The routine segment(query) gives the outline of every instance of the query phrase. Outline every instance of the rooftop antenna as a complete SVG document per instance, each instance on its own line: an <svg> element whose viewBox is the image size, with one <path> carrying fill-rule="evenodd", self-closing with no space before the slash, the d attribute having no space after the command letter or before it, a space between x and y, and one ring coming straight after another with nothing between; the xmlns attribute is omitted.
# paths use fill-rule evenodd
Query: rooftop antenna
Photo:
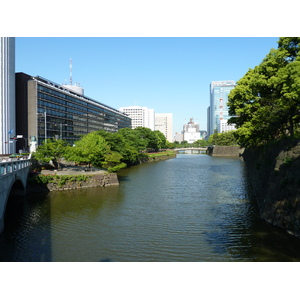
<svg viewBox="0 0 300 300"><path fill-rule="evenodd" d="M70 58L70 85L72 85L72 58Z"/></svg>

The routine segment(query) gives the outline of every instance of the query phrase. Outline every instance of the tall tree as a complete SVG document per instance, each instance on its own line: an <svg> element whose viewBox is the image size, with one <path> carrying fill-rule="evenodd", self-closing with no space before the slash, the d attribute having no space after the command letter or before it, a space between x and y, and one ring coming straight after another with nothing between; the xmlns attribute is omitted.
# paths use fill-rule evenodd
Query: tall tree
<svg viewBox="0 0 300 300"><path fill-rule="evenodd" d="M260 65L248 70L244 77L239 80L236 87L230 92L228 104L229 108L229 114L233 116L228 122L236 124L238 129L235 134L239 142L242 146L246 146L268 142L274 139L278 139L284 136L289 136L293 137L299 124L300 74L300 67L299 52L300 38L280 38L278 42L278 49L271 49Z"/></svg>
<svg viewBox="0 0 300 300"><path fill-rule="evenodd" d="M105 155L110 152L110 148L108 144L103 137L96 132L92 132L87 135L83 136L81 139L75 142L75 146L69 148L66 154L66 159L76 162L81 163L86 163L90 168L90 164L93 164L95 166L101 167L105 159Z"/></svg>
<svg viewBox="0 0 300 300"><path fill-rule="evenodd" d="M54 165L57 163L59 168L61 167L61 162L68 148L67 146L68 144L67 142L61 139L55 140L57 139L47 139L47 141L43 141L43 144L38 147L36 152L35 154L35 158L39 161L44 163L48 163L52 161Z"/></svg>

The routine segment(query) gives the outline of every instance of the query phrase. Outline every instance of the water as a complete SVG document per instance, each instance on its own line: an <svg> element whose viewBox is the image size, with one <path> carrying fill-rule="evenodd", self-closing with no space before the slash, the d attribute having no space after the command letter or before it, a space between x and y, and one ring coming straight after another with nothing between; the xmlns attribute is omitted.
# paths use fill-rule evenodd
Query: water
<svg viewBox="0 0 300 300"><path fill-rule="evenodd" d="M97 262L102 261L125 262L172 261L176 262L265 261L300 261L300 240L266 223L258 218L255 206L247 197L243 163L240 159L211 157L206 155L190 155L180 154L176 158L160 162L141 165L122 171L119 175L120 186L53 192L45 196L37 195L28 197L15 208L4 233L0 238L0 261L88 261Z"/></svg>

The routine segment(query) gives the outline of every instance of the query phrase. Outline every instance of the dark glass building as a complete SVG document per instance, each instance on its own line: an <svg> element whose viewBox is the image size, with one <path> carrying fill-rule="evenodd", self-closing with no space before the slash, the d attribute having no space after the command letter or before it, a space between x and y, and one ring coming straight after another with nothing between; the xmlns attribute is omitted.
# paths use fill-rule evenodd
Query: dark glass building
<svg viewBox="0 0 300 300"><path fill-rule="evenodd" d="M18 135L23 135L24 139L18 139L17 146L17 150L27 148L30 140L34 136L40 145L45 138L60 138L67 141L72 144L82 136L92 131L103 130L109 132L117 132L120 128L131 127L131 120L125 113L94 100L83 95L83 89L76 86L68 86L60 85L38 76L34 77L24 73L16 73L16 130Z"/></svg>

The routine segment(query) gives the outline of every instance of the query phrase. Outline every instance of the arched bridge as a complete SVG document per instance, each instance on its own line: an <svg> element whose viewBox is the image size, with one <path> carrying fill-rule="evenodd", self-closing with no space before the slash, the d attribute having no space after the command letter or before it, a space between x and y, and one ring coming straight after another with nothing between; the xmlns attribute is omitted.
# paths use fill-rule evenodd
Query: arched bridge
<svg viewBox="0 0 300 300"><path fill-rule="evenodd" d="M4 220L6 208L8 202L10 197L22 196L26 194L26 187L27 179L29 168L31 164L30 159L24 160L17 160L2 162L0 164L0 235L4 229Z"/></svg>
<svg viewBox="0 0 300 300"><path fill-rule="evenodd" d="M178 152L180 151L191 152L192 154L194 153L198 153L205 152L207 151L207 147L191 147L187 148L175 148L174 150Z"/></svg>

